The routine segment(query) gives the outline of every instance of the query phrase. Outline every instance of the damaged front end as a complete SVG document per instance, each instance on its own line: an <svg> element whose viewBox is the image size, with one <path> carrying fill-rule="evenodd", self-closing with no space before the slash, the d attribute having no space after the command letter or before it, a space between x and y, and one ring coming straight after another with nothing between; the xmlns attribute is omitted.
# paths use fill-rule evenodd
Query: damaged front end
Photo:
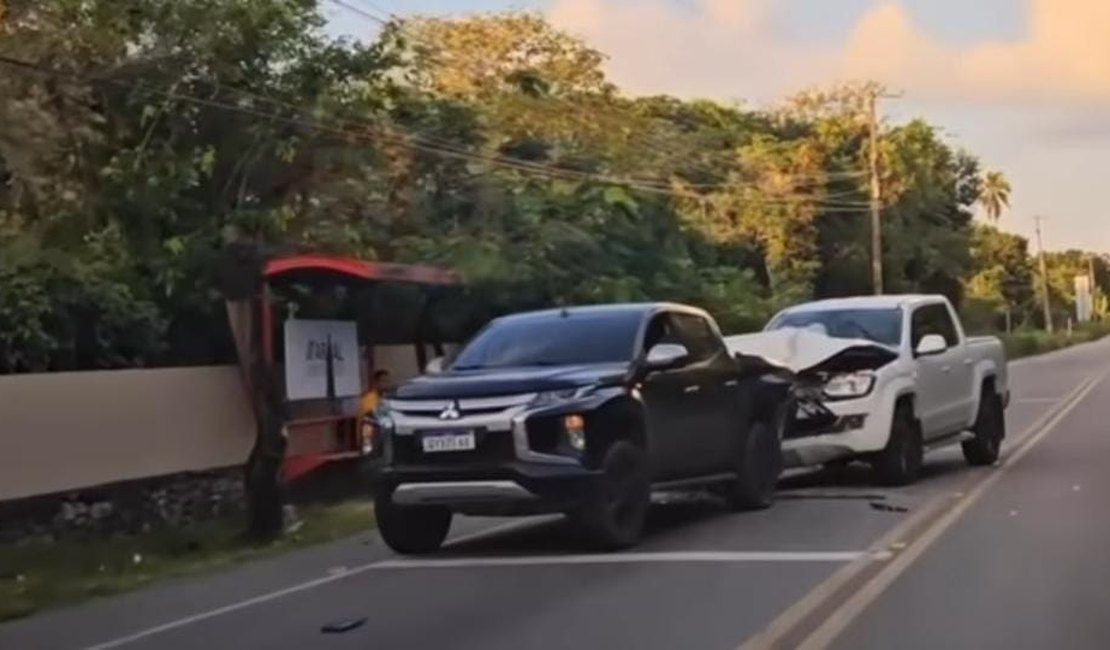
<svg viewBox="0 0 1110 650"><path fill-rule="evenodd" d="M790 381L790 391L795 405L793 418L785 433L785 438L797 438L836 433L861 428L869 413L836 414L827 407L827 403L864 398L874 389L876 371L898 358L898 352L890 347L860 339L837 339L814 331L789 328L726 338L726 344L740 363L763 366L776 375Z"/></svg>

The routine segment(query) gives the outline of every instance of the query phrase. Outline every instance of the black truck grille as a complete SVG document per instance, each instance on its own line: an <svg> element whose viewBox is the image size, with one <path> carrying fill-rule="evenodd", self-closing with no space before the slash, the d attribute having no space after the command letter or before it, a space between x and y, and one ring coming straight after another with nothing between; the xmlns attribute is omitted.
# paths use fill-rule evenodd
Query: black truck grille
<svg viewBox="0 0 1110 650"><path fill-rule="evenodd" d="M421 439L425 432L418 432L414 435L399 435L393 437L394 462L403 465L418 465L451 466L498 463L512 460L516 457L512 433L508 431L489 431L477 430L475 434L475 449L463 451L446 451L427 453L422 450ZM434 435L435 431L426 433Z"/></svg>

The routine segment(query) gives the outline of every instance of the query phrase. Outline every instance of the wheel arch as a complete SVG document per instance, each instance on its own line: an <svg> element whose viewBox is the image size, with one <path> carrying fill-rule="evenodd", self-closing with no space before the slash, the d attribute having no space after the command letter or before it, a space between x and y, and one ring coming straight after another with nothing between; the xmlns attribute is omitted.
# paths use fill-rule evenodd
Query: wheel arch
<svg viewBox="0 0 1110 650"><path fill-rule="evenodd" d="M601 458L610 445L619 440L628 440L647 452L649 447L643 403L631 395L624 394L613 396L594 407L587 416L586 445L586 458L588 466L595 467L600 465Z"/></svg>
<svg viewBox="0 0 1110 650"><path fill-rule="evenodd" d="M967 426L973 426L978 416L985 395L989 389L997 394L998 390L998 373L992 362L986 361L976 367L975 374L972 385L975 393L968 417Z"/></svg>

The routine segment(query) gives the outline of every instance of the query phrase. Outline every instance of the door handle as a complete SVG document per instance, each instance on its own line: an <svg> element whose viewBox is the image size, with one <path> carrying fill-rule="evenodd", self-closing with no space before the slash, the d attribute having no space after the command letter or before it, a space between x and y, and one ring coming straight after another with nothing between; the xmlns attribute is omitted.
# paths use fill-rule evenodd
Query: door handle
<svg viewBox="0 0 1110 650"><path fill-rule="evenodd" d="M730 387L734 387L738 385L738 380L734 379L725 382L725 386Z"/></svg>
<svg viewBox="0 0 1110 650"><path fill-rule="evenodd" d="M701 388L699 385L692 385L684 387L683 392L687 394L691 394L699 392Z"/></svg>

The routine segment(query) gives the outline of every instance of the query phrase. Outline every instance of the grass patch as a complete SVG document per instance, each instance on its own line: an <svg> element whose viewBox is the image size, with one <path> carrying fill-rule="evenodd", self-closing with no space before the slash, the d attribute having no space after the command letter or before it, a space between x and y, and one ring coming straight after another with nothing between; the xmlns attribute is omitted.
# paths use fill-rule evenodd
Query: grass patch
<svg viewBox="0 0 1110 650"><path fill-rule="evenodd" d="M1095 323L1076 328L1070 333L1063 331L1057 331L1051 334L1038 330L1021 330L1008 334L999 335L1006 349L1008 358L1013 359L1041 354L1079 344L1098 340L1110 334L1110 324L1102 323Z"/></svg>
<svg viewBox="0 0 1110 650"><path fill-rule="evenodd" d="M328 505L306 506L297 512L304 524L298 530L268 544L254 544L242 538L243 522L242 517L213 520L185 530L166 530L110 539L29 541L0 545L0 621L23 617L45 609L98 597L123 593L165 578L199 573L312 545L344 538L365 531L373 525L373 511L369 501L361 500Z"/></svg>

